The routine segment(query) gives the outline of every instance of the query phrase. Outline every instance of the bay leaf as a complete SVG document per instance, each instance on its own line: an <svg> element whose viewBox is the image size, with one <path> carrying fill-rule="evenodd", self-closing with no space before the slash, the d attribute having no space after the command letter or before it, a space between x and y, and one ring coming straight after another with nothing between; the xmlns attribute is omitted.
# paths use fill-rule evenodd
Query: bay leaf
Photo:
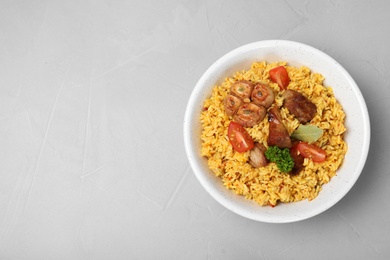
<svg viewBox="0 0 390 260"><path fill-rule="evenodd" d="M308 124L309 125L301 125L292 133L291 137L298 140L310 143L312 143L318 140L322 135L323 134L323 130L317 126Z"/></svg>

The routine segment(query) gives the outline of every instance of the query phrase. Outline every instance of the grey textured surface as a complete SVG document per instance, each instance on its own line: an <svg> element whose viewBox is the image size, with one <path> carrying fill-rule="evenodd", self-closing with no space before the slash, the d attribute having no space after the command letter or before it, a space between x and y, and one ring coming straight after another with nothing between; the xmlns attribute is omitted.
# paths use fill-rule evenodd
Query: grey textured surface
<svg viewBox="0 0 390 260"><path fill-rule="evenodd" d="M385 259L390 257L390 203L389 117L390 75L389 1L179 1L0 1L0 259ZM285 39L308 44L330 55L346 68L361 89L368 106L372 128L371 150L363 173L351 191L336 206L313 218L292 224L268 224L248 220L226 210L205 192L193 174L185 155L182 134L182 125L186 103L199 77L220 56L243 44L267 39Z"/></svg>

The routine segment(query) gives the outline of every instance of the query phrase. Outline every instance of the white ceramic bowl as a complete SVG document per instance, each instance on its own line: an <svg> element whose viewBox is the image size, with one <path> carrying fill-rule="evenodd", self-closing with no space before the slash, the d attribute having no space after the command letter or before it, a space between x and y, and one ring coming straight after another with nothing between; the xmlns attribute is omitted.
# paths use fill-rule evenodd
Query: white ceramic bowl
<svg viewBox="0 0 390 260"><path fill-rule="evenodd" d="M208 193L226 208L242 216L253 220L272 223L284 223L297 221L309 218L321 213L333 206L352 188L362 171L369 151L370 135L370 127L368 111L363 97L356 83L344 68L336 61L326 54L310 46L300 43L281 40L270 40L247 44L228 53L211 65L198 81L191 95L185 112L184 125L184 143L189 162L197 178ZM224 187L220 178L216 177L207 166L207 159L200 156L201 142L201 126L199 118L205 99L211 95L212 88L223 81L226 77L230 77L236 71L249 69L252 62L264 60L268 62L287 61L289 65L297 67L304 65L308 67L314 72L320 73L326 78L323 85L332 87L336 97L343 107L346 114L346 129L345 140L348 146L348 151L341 167L328 184L324 185L317 198L311 201L304 201L286 204L282 203L273 208L268 206L263 207L250 200L247 200Z"/></svg>

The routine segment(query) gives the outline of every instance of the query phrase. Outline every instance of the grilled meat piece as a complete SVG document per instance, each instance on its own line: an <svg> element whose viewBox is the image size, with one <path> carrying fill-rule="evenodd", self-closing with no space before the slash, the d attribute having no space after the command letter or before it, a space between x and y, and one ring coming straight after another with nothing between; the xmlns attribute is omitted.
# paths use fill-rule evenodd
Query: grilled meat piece
<svg viewBox="0 0 390 260"><path fill-rule="evenodd" d="M269 108L272 104L273 103L275 98L274 94L272 90L267 84L261 83L257 83L254 87L251 96L252 102L253 102L258 105L263 106L266 108Z"/></svg>
<svg viewBox="0 0 390 260"><path fill-rule="evenodd" d="M309 100L301 94L299 92L289 89L283 93L284 103L283 101L283 106L287 108L291 114L292 114L297 118L299 122L303 124L308 122L315 116L317 109L316 105Z"/></svg>
<svg viewBox="0 0 390 260"><path fill-rule="evenodd" d="M241 80L236 82L231 86L230 93L238 97L244 101L245 102L250 102L250 98L253 88L253 83L249 81L245 80Z"/></svg>
<svg viewBox="0 0 390 260"><path fill-rule="evenodd" d="M236 113L238 109L241 105L243 102L241 99L233 95L229 95L225 98L224 102L225 112L228 114L226 115L232 116Z"/></svg>
<svg viewBox="0 0 390 260"><path fill-rule="evenodd" d="M233 120L238 123L244 127L253 127L264 119L266 114L266 110L263 106L258 106L251 102L252 103L245 103L240 106L237 112L233 117Z"/></svg>
<svg viewBox="0 0 390 260"><path fill-rule="evenodd" d="M266 166L268 163L268 161L265 155L266 148L265 147L263 144L256 142L254 147L250 152L249 159L249 163L250 163L252 167L257 168Z"/></svg>
<svg viewBox="0 0 390 260"><path fill-rule="evenodd" d="M282 121L282 119L279 108L276 104L270 108L268 112L269 128L268 145L271 146L277 146L280 148L290 148L292 145L292 143L288 132Z"/></svg>
<svg viewBox="0 0 390 260"><path fill-rule="evenodd" d="M290 150L290 154L294 161L294 165L292 170L291 170L289 174L293 176L299 174L299 173L304 167L303 162L304 164L304 158L299 152L297 148L299 141L293 141L292 146Z"/></svg>

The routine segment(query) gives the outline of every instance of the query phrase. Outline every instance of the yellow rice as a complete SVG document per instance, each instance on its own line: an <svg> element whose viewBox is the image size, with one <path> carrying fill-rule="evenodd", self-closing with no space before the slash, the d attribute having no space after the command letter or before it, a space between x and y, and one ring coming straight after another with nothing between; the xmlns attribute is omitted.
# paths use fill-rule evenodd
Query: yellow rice
<svg viewBox="0 0 390 260"><path fill-rule="evenodd" d="M269 64L265 62L257 62L252 64L250 70L237 72L231 77L224 80L221 84L214 87L211 97L204 101L204 110L201 115L200 119L203 127L201 136L202 142L201 154L208 158L208 164L213 173L221 178L224 186L238 194L255 201L261 205L275 205L280 202L285 203L293 202L307 199L312 201L319 193L323 185L329 182L341 165L347 150L347 145L343 139L343 135L346 129L344 125L345 114L341 105L337 102L331 87L323 86L324 77L320 74L311 72L309 68L303 66L299 68L288 66L286 62L281 62ZM290 134L301 124L282 105L281 92L278 85L269 80L269 70L280 65L285 65L291 80L288 88L299 91L317 106L317 113L310 123L319 127L324 130L323 135L314 143L326 151L327 156L325 162L317 163L305 158L303 170L295 176L280 172L275 163L269 163L266 167L254 168L248 163L249 152L241 153L234 151L227 137L227 129L231 119L224 111L223 100L229 92L231 84L237 80L266 81L275 92L275 103L280 107L284 123ZM267 147L268 127L268 116L258 126L246 129L255 141L262 143Z"/></svg>

